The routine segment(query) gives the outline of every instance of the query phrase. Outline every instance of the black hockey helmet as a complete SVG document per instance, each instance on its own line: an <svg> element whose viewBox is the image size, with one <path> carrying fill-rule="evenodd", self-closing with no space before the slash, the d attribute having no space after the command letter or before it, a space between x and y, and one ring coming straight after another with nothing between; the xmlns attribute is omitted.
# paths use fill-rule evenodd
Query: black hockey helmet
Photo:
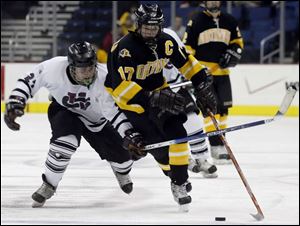
<svg viewBox="0 0 300 226"><path fill-rule="evenodd" d="M205 6L206 10L212 13L216 13L220 12L221 8L221 1L203 1Z"/></svg>
<svg viewBox="0 0 300 226"><path fill-rule="evenodd" d="M161 32L164 20L164 18L163 13L160 7L156 4L141 4L139 8L135 11L136 21L136 30L143 38L147 40L151 39L155 39ZM142 25L158 26L158 31L155 37L144 38L141 32Z"/></svg>
<svg viewBox="0 0 300 226"><path fill-rule="evenodd" d="M97 60L96 53L91 44L85 41L81 42L75 43L69 46L68 51L68 60L70 69L70 73L73 78L78 84L86 86L90 85L94 80L96 75L96 70Z"/></svg>
<svg viewBox="0 0 300 226"><path fill-rule="evenodd" d="M70 66L79 67L85 67L89 66L96 65L97 60L95 51L92 47L91 44L85 41L84 42L80 42L72 44L68 49L68 61L70 65Z"/></svg>

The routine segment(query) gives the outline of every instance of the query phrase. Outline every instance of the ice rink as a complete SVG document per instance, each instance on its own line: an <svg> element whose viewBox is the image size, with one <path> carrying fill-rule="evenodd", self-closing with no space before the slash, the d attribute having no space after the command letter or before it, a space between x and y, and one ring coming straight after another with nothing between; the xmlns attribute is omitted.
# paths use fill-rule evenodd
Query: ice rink
<svg viewBox="0 0 300 226"><path fill-rule="evenodd" d="M48 150L49 140L51 133L46 114L28 114L17 120L22 125L19 132L10 131L4 123L2 113L1 120L1 224L74 224L169 224L192 224L196 225L219 224L241 225L248 224L299 224L299 118L286 117L281 120L269 124L233 132L227 134L227 139L265 215L265 220L257 222L248 214L257 212L237 172L233 165L218 166L219 177L215 179L204 179L198 174L189 173L193 188L191 195L193 200L188 213L180 213L171 193L169 179L163 175L153 158L149 155L135 163L131 172L131 176L134 183L134 190L130 195L126 195L120 189L108 163L100 159L84 140L81 146L73 156L70 164L59 186L56 194L47 202L43 208L35 209L31 207L31 195L41 184L41 176ZM229 117L229 126L264 119L269 117L236 117ZM217 222L213 219L217 216L226 218L226 222Z"/></svg>

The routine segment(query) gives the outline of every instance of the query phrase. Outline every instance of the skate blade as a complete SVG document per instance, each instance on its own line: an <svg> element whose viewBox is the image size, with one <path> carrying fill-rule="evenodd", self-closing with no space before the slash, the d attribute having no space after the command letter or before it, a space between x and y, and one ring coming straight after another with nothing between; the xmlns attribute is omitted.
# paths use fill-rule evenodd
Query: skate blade
<svg viewBox="0 0 300 226"><path fill-rule="evenodd" d="M232 164L232 162L229 158L229 160L223 159L213 159L213 163L216 165L228 165Z"/></svg>
<svg viewBox="0 0 300 226"><path fill-rule="evenodd" d="M189 210L189 204L182 204L184 205L179 205L179 212L188 212Z"/></svg>
<svg viewBox="0 0 300 226"><path fill-rule="evenodd" d="M38 208L42 207L45 203L45 202L40 203L36 201L33 201L32 206L32 208Z"/></svg>
<svg viewBox="0 0 300 226"><path fill-rule="evenodd" d="M207 174L209 173L204 173L202 172L203 177L206 178L217 178L218 176L218 174L217 173Z"/></svg>

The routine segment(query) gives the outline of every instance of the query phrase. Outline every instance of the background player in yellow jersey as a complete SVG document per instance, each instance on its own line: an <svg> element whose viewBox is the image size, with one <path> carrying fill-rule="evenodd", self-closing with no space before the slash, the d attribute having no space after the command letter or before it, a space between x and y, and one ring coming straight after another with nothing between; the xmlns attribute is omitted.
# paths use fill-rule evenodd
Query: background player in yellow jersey
<svg viewBox="0 0 300 226"><path fill-rule="evenodd" d="M205 11L197 12L188 23L186 31L183 40L187 50L189 53L194 55L196 59L200 61L201 64L205 65L210 69L213 76L213 84L217 97L218 106L217 111L216 118L219 122L221 129L226 128L227 117L229 108L232 107L232 94L228 68L236 66L241 58L243 47L243 40L240 33L236 19L232 16L224 12L221 12L221 1L205 1ZM231 163L230 158L222 142L218 136L209 138L211 149L211 154L215 163L222 164ZM205 128L206 132L212 131L216 129L208 116L204 120Z"/></svg>

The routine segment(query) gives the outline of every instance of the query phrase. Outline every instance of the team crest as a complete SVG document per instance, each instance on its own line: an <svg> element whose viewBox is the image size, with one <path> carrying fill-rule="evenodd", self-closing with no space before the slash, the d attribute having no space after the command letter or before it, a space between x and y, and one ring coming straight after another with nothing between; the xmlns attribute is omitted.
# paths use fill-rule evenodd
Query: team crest
<svg viewBox="0 0 300 226"><path fill-rule="evenodd" d="M127 49L123 49L119 52L119 56L123 58L127 57L131 57L131 56L128 50Z"/></svg>

